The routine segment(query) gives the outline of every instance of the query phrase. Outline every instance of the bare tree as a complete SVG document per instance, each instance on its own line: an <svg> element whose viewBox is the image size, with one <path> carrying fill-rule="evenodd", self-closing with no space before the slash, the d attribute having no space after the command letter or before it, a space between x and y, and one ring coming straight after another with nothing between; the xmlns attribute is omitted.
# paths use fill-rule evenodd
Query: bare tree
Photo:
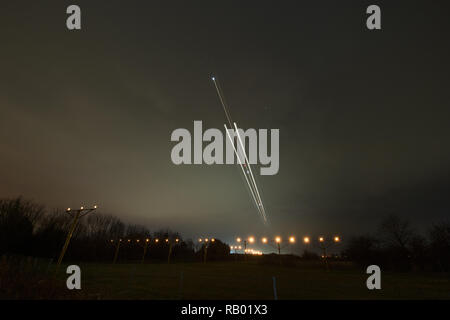
<svg viewBox="0 0 450 320"><path fill-rule="evenodd" d="M389 248L399 248L407 250L411 242L415 235L415 233L410 226L409 222L403 219L396 215L390 214L381 224L379 230L381 241L383 246Z"/></svg>

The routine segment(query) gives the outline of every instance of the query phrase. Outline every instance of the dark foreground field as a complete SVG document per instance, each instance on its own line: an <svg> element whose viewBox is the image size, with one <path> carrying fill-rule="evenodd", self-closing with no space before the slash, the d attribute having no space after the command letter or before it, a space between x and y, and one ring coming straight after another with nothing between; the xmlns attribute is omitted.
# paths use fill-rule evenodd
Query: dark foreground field
<svg viewBox="0 0 450 320"><path fill-rule="evenodd" d="M89 292L89 297L103 299L274 299L274 294L272 277L276 278L278 299L450 299L450 280L448 274L402 273L382 273L382 290L369 291L366 287L367 275L354 267L336 264L331 272L326 272L321 265L306 264L301 266L287 267L272 265L263 265L251 262L211 262L206 264L199 263L159 264L119 264L115 265L101 264L81 264L82 276L82 291Z"/></svg>

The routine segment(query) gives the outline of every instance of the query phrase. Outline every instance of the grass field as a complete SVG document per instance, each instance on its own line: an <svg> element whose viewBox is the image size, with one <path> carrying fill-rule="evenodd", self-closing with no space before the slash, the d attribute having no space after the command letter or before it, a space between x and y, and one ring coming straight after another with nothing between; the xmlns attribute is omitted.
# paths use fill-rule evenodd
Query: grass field
<svg viewBox="0 0 450 320"><path fill-rule="evenodd" d="M450 299L450 278L448 274L406 273L382 273L382 289L369 291L366 287L367 275L358 269L347 265L335 265L331 271L326 272L321 265L306 264L293 267L286 267L274 265L262 265L255 262L208 262L207 264L197 263L151 264L79 264L82 271L82 291L89 293L89 297L100 299L274 299L272 276L276 278L278 299Z"/></svg>

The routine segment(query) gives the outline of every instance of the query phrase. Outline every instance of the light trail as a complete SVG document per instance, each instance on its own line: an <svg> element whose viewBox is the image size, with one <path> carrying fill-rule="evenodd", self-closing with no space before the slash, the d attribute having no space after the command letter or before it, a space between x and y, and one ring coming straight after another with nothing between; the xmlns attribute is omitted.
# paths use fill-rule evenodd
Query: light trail
<svg viewBox="0 0 450 320"><path fill-rule="evenodd" d="M235 137L238 143L238 150L240 145L243 155L244 161L242 161L238 151L235 147L234 140L231 136L226 125L224 125L228 137L232 145L238 161L240 165L245 178L247 184L251 192L251 194L260 215L264 219L264 224L268 224L266 212L257 186L256 181L253 175L251 167L247 157L245 149L238 130L236 123L233 122L230 114L227 107L223 93L218 82L214 76L210 79L214 82L215 88L224 111L231 130L233 123L236 131Z"/></svg>
<svg viewBox="0 0 450 320"><path fill-rule="evenodd" d="M219 85L216 81L215 77L212 77L214 84L220 100L221 104L223 108L229 124L230 128L232 128L232 121L231 116L230 116L226 107L226 104L220 89L219 90Z"/></svg>
<svg viewBox="0 0 450 320"><path fill-rule="evenodd" d="M247 157L245 149L241 139L240 136L236 123L234 123L234 125L236 132L244 157L246 163L249 170L250 176L256 192L258 200L258 207L260 207L262 212L265 223L267 223L267 217L265 213L265 209L262 202L258 188L252 172L251 166Z"/></svg>
<svg viewBox="0 0 450 320"><path fill-rule="evenodd" d="M246 174L240 158L238 153L235 147L232 139L230 135L227 127L225 123L224 125L225 129L227 133L227 135L232 145L234 151L238 160L243 173L247 183L250 189L252 197L256 204L258 203L253 189L251 188L250 183ZM259 211L262 216L263 214L259 206L257 204L258 211Z"/></svg>

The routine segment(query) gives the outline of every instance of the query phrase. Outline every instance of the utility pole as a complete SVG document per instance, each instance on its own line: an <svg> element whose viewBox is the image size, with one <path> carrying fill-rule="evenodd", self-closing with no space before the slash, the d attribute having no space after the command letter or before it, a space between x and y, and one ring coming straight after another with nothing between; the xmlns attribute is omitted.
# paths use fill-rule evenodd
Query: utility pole
<svg viewBox="0 0 450 320"><path fill-rule="evenodd" d="M80 219L84 216L92 212L97 209L96 205L91 208L86 208L82 207L79 209L75 210L71 210L69 207L66 211L67 214L72 215L72 212L76 212L73 216L73 220L65 241L64 245L62 249L57 263L56 272L57 273L66 251L68 247L74 231Z"/></svg>

